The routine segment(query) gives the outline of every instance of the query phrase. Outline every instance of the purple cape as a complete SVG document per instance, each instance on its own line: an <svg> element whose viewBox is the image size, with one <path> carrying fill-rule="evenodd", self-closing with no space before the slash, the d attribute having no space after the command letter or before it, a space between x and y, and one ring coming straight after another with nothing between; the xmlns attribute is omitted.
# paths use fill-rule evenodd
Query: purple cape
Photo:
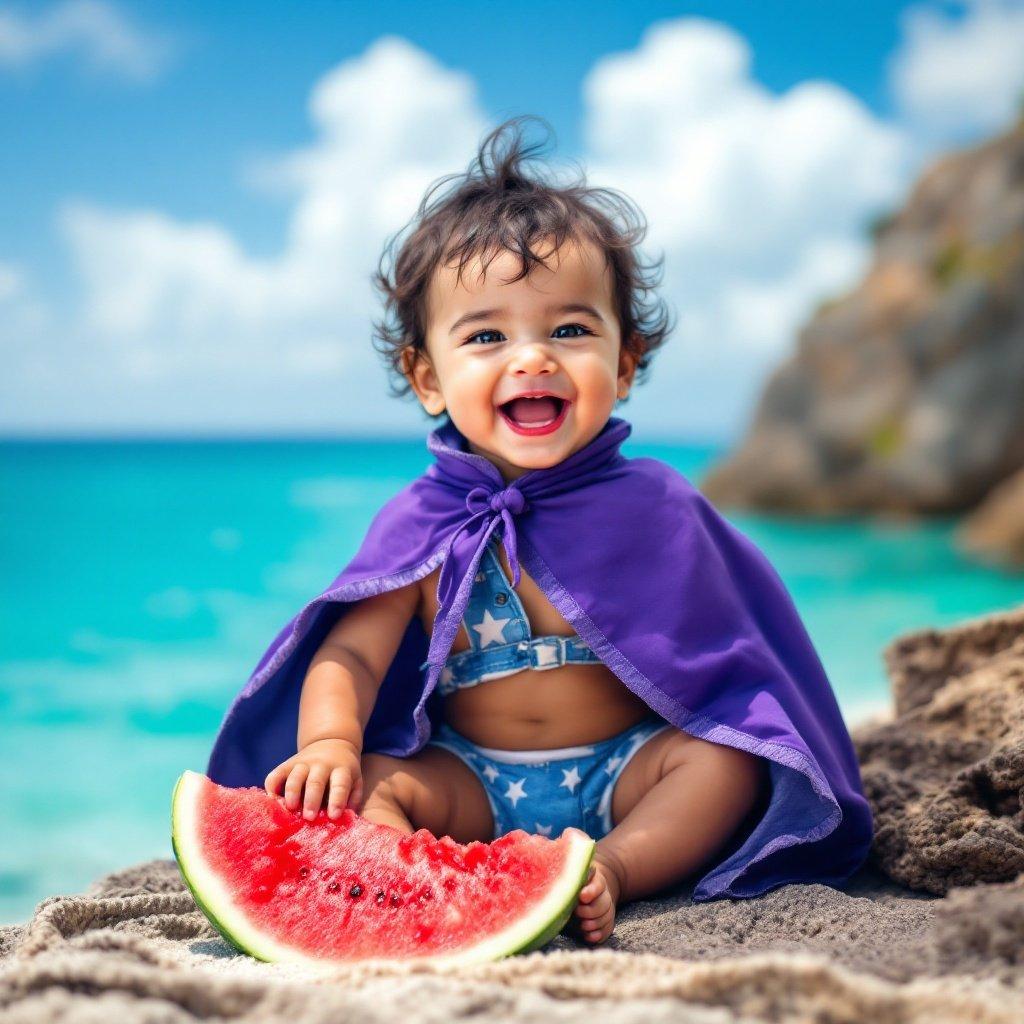
<svg viewBox="0 0 1024 1024"><path fill-rule="evenodd" d="M430 640L414 616L382 684L364 734L364 751L404 757L421 750L443 717L437 678L459 627L483 550L494 531L499 531L516 581L521 563L555 607L620 680L663 718L688 734L765 757L771 789L694 888L694 900L754 896L787 882L841 883L864 862L871 839L871 818L850 738L822 665L784 585L766 558L678 472L654 458L624 458L619 449L632 427L613 417L593 441L557 466L528 472L509 485L486 458L468 452L465 440L451 422L430 434L428 445L436 463L378 511L356 556L324 592L306 605L276 636L225 716L211 754L207 774L223 786L261 786L270 770L296 752L299 694L310 660L329 630L352 603L420 580L440 564L439 609Z"/></svg>

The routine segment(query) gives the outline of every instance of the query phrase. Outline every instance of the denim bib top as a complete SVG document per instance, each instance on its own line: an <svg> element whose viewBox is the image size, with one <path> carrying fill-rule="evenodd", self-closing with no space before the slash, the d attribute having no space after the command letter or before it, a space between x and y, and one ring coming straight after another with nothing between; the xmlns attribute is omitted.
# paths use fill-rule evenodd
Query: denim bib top
<svg viewBox="0 0 1024 1024"><path fill-rule="evenodd" d="M503 572L496 550L496 542L491 542L485 550L470 595L463 622L472 647L448 657L438 679L438 689L444 694L516 673L525 669L544 670L559 667L567 663L600 664L601 660L578 635L532 637L528 620L520 600Z"/></svg>

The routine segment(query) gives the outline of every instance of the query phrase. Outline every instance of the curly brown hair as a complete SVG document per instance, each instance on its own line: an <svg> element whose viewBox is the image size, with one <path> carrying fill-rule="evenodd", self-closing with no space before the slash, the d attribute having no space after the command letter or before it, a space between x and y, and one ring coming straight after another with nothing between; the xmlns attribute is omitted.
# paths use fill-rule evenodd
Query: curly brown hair
<svg viewBox="0 0 1024 1024"><path fill-rule="evenodd" d="M413 218L387 241L372 282L384 300L384 318L374 323L374 346L387 363L392 393L401 397L411 390L403 371L408 349L414 357L426 348L426 294L435 269L458 261L458 281L471 258L482 257L484 272L495 255L505 250L519 256L522 268L513 281L527 277L534 265L546 262L532 250L537 242L552 237L554 245L547 255L558 251L567 239L592 241L603 252L612 272L615 305L624 346L637 358L637 381L644 380L651 358L674 328L667 305L657 294L664 257L645 263L636 248L647 233L647 222L637 206L625 194L609 188L588 187L582 169L577 180L565 185L554 184L545 174L530 174L524 165L545 148L545 140L528 146L524 140L524 124L535 119L553 136L549 122L530 114L508 119L486 135L465 173L444 175L428 188ZM407 238L399 245L399 238L411 229Z"/></svg>

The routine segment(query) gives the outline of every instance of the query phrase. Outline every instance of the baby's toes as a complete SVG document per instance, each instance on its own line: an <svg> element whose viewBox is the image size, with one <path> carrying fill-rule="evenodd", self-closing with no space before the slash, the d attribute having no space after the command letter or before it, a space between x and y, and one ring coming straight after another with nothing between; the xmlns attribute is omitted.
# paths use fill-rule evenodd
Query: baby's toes
<svg viewBox="0 0 1024 1024"><path fill-rule="evenodd" d="M581 903L590 903L605 887L604 880L600 874L596 874L595 869L592 864L586 883L581 890L579 894L579 899Z"/></svg>
<svg viewBox="0 0 1024 1024"><path fill-rule="evenodd" d="M596 919L607 913L611 905L610 895L606 889L602 889L599 894L588 903L580 902L576 905L575 914L582 919Z"/></svg>
<svg viewBox="0 0 1024 1024"><path fill-rule="evenodd" d="M610 937L614 928L615 913L613 908L597 919L587 919L582 922L583 935L589 943L596 944Z"/></svg>
<svg viewBox="0 0 1024 1024"><path fill-rule="evenodd" d="M600 901L600 897L608 892L606 880L602 873L597 871L592 867L591 872L587 882L581 890L579 894L579 902L583 905L592 904Z"/></svg>

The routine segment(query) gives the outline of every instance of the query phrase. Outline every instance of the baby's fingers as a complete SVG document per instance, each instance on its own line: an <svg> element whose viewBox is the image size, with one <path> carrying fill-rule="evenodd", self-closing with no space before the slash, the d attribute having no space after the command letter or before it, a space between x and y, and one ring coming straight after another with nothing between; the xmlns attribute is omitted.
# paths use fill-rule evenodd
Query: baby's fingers
<svg viewBox="0 0 1024 1024"><path fill-rule="evenodd" d="M278 796L278 790L283 780L286 776L289 770L285 764L281 764L272 770L267 776L264 783L267 793L272 796Z"/></svg>
<svg viewBox="0 0 1024 1024"><path fill-rule="evenodd" d="M348 768L341 766L334 768L331 773L328 806L328 815L332 818L339 818L346 805L351 804L357 811L362 789L361 778L357 776L354 786L352 778L353 772Z"/></svg>
<svg viewBox="0 0 1024 1024"><path fill-rule="evenodd" d="M300 762L292 767L285 786L285 804L288 809L294 811L300 808L302 788L309 773L309 766L304 763Z"/></svg>
<svg viewBox="0 0 1024 1024"><path fill-rule="evenodd" d="M363 795L363 783L361 774L357 779L349 799L348 803L357 813L362 805Z"/></svg>
<svg viewBox="0 0 1024 1024"><path fill-rule="evenodd" d="M321 807L328 774L326 766L319 764L314 764L310 770L306 782L303 814L310 821L316 817Z"/></svg>

